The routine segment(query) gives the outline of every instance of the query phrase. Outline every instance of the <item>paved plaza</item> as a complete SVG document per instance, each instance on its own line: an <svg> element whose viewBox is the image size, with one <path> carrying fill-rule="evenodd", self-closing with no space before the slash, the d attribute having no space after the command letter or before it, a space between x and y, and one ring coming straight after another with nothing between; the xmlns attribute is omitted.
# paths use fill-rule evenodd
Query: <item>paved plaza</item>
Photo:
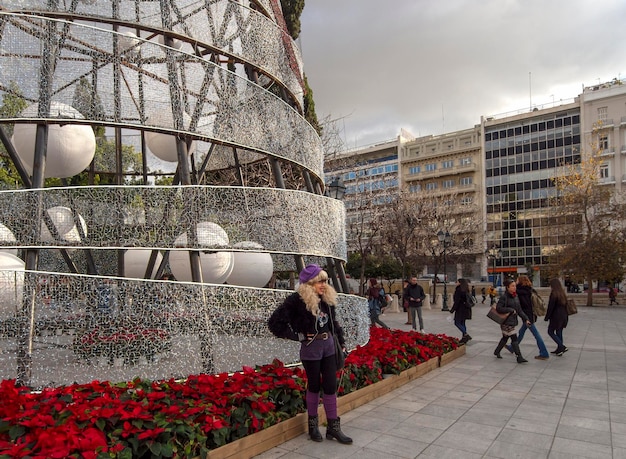
<svg viewBox="0 0 626 459"><path fill-rule="evenodd" d="M361 459L402 458L626 458L626 307L581 307L564 331L565 344L570 349L561 357L553 356L547 361L535 360L538 351L532 334L527 333L521 345L522 353L530 362L517 365L514 355L502 350L503 360L495 359L493 352L500 337L498 326L485 317L489 306L479 304L474 309L474 319L468 322L468 332L473 338L467 346L466 355L342 416L342 430L354 439L354 445L345 446L333 441L313 442L304 434L258 456L262 459L355 458ZM434 310L424 310L425 330L429 333L441 333L460 337L460 333L449 320L450 313ZM405 313L386 313L380 318L392 328L408 330ZM547 323L540 318L539 329L549 350L557 347L547 334Z"/></svg>

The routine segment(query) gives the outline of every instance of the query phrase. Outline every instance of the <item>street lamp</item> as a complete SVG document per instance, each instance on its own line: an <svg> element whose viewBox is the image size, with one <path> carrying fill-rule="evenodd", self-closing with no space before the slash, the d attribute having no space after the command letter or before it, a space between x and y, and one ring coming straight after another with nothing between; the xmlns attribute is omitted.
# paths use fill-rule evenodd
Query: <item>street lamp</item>
<svg viewBox="0 0 626 459"><path fill-rule="evenodd" d="M340 177L336 177L331 180L328 186L325 194L329 197L340 200L345 196L346 187L343 182L343 181Z"/></svg>
<svg viewBox="0 0 626 459"><path fill-rule="evenodd" d="M444 277L444 294L442 311L449 311L448 307L447 284L447 267L446 252L448 246L449 248L451 241L451 234L447 231L444 233L441 229L437 234L439 242L443 245Z"/></svg>
<svg viewBox="0 0 626 459"><path fill-rule="evenodd" d="M488 259L492 261L492 265L493 285L495 289L496 285L496 259L502 258L502 251L499 247L494 244L488 249L485 253Z"/></svg>

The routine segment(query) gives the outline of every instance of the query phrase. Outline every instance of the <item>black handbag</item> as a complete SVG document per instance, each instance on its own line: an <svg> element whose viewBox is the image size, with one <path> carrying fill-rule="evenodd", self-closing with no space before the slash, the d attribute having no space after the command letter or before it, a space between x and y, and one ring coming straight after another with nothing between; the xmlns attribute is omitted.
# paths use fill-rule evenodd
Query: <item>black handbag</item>
<svg viewBox="0 0 626 459"><path fill-rule="evenodd" d="M491 306L489 312L487 313L487 317L499 324L503 324L508 317L509 317L510 313L498 313L495 305Z"/></svg>
<svg viewBox="0 0 626 459"><path fill-rule="evenodd" d="M333 335L335 346L335 354L336 370L339 371L343 369L344 368L345 360L345 354L341 346L337 337L337 336Z"/></svg>

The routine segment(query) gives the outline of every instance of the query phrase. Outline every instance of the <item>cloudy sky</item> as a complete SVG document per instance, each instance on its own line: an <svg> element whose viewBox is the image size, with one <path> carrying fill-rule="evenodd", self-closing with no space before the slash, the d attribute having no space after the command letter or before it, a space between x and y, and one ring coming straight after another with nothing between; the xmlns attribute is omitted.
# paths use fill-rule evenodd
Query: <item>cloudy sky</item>
<svg viewBox="0 0 626 459"><path fill-rule="evenodd" d="M396 138L402 127L416 136L434 135L472 127L480 122L480 117L544 106L572 101L587 86L618 78L626 79L626 1L620 0L435 0L307 0L302 16L302 31L299 40L308 81L313 90L318 118L329 117L336 120L347 148L353 148Z"/></svg>

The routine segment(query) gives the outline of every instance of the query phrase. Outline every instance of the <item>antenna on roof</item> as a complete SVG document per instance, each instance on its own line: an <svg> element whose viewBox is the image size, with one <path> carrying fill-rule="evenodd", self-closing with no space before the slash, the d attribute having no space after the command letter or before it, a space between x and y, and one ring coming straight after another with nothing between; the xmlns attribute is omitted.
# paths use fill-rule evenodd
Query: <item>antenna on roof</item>
<svg viewBox="0 0 626 459"><path fill-rule="evenodd" d="M532 110L532 95L531 76L531 72L529 72L529 110Z"/></svg>

